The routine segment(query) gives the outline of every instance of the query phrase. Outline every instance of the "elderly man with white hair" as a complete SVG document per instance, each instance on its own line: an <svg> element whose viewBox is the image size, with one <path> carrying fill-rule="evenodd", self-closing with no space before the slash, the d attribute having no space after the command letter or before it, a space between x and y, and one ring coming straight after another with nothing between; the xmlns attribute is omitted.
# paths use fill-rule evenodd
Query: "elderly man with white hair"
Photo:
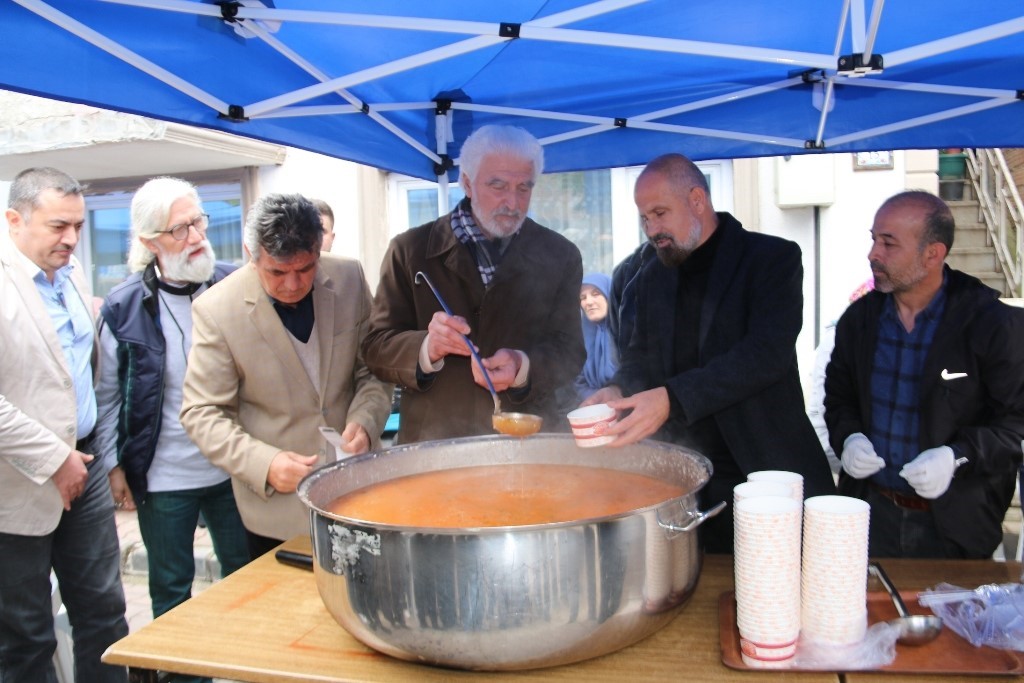
<svg viewBox="0 0 1024 683"><path fill-rule="evenodd" d="M394 237L384 258L369 331L362 345L367 364L379 378L403 385L398 443L491 433L493 405L484 376L472 361L462 335L471 337L507 409L543 416L545 431L568 430L562 396L576 398L572 386L585 361L578 300L583 273L580 251L568 239L526 217L535 183L543 170L543 150L538 141L520 127L483 126L468 137L459 151L460 181L466 196L451 213ZM421 271L428 276L452 310L451 316L444 313L426 285L417 286L416 274Z"/></svg>
<svg viewBox="0 0 1024 683"><path fill-rule="evenodd" d="M195 572L193 541L198 518L202 512L225 576L249 561L245 531L234 499L229 475L208 461L184 431L178 416L182 400L182 388L192 336L191 302L236 268L231 264L215 261L214 250L205 236L209 220L194 186L183 180L163 176L146 182L134 195L131 206L130 248L128 262L132 274L110 292L102 307L100 326L101 372L97 387L98 421L94 447L110 472L111 489L118 508L137 509L141 534L147 551L149 587L154 617L189 599Z"/></svg>

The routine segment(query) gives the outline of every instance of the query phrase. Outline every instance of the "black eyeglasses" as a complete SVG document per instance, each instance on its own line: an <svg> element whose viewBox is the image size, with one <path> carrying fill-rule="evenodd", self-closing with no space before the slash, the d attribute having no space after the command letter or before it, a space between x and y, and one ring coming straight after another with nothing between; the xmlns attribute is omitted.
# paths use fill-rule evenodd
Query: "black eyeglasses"
<svg viewBox="0 0 1024 683"><path fill-rule="evenodd" d="M172 226L166 230L158 231L161 233L170 233L174 239L181 241L187 239L190 228L195 228L200 235L204 235L209 223L209 215L205 213L201 213L190 221L182 223Z"/></svg>

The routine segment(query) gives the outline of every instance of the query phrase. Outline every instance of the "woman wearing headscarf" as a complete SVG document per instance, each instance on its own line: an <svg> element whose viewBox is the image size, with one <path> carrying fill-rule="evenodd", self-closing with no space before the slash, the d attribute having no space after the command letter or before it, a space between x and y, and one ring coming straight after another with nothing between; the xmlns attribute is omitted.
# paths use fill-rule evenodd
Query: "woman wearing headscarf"
<svg viewBox="0 0 1024 683"><path fill-rule="evenodd" d="M583 335L587 353L586 361L582 371L575 382L579 400L582 401L609 382L618 368L619 360L617 349L609 327L609 294L611 287L611 280L609 276L597 272L585 276L582 281L580 293L580 301Z"/></svg>

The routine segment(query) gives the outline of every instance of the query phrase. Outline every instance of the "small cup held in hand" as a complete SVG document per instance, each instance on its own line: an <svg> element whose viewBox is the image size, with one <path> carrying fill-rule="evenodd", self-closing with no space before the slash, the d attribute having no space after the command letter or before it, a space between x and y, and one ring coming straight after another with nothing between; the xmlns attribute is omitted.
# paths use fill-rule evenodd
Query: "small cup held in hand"
<svg viewBox="0 0 1024 683"><path fill-rule="evenodd" d="M567 415L577 446L582 447L595 447L607 444L614 440L613 436L606 434L607 429L615 422L616 411L606 404L597 404L573 410Z"/></svg>

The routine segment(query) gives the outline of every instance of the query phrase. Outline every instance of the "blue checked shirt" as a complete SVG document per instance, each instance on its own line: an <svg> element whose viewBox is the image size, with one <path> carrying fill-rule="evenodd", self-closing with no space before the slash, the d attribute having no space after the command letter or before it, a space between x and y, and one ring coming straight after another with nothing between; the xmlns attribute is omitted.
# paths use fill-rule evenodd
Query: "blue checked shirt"
<svg viewBox="0 0 1024 683"><path fill-rule="evenodd" d="M924 361L932 343L946 303L946 282L944 278L941 288L926 308L917 315L913 331L907 333L899 319L893 297L888 295L880 320L879 332L871 377L871 430L868 436L877 454L887 462L886 467L871 477L872 481L883 487L913 493L913 489L899 474L900 469L919 455L920 411L920 388Z"/></svg>

